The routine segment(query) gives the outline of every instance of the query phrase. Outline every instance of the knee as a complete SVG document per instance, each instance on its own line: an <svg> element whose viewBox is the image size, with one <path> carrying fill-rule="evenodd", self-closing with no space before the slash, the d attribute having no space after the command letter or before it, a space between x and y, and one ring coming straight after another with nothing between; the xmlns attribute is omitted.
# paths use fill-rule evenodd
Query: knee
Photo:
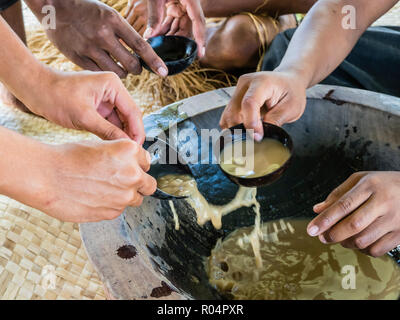
<svg viewBox="0 0 400 320"><path fill-rule="evenodd" d="M237 15L227 19L223 25L217 30L207 43L205 56L203 59L203 63L215 68L225 69L225 70L244 67L252 56L258 49L258 45L253 46L254 31L254 27L250 18L245 15Z"/></svg>

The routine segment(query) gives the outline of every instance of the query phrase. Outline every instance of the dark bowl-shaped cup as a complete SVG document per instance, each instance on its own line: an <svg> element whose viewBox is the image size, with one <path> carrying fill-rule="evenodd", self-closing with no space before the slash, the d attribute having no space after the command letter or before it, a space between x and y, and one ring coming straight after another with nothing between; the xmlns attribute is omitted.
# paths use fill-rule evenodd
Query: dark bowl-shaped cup
<svg viewBox="0 0 400 320"><path fill-rule="evenodd" d="M280 168L264 176L250 178L234 176L225 171L220 167L222 172L234 183L247 187L259 187L271 184L280 178L290 165L293 154L293 142L289 134L283 129L275 125L263 122L264 134L263 139L268 138L277 140L287 147L290 152L290 157ZM218 155L222 152L226 145L241 140L245 140L249 138L247 134L244 126L241 124L223 131L216 146L219 150ZM239 129L236 133L235 129Z"/></svg>
<svg viewBox="0 0 400 320"><path fill-rule="evenodd" d="M188 38L180 36L158 36L148 39L147 41L159 57L163 60L166 65L168 69L168 75L174 75L179 73L183 71L191 65L195 59L197 55L197 46L196 42ZM142 58L139 58L142 66L146 69L153 72L143 60Z"/></svg>
<svg viewBox="0 0 400 320"><path fill-rule="evenodd" d="M142 147L149 152L152 158L151 163L150 169L147 173L151 176L157 180L159 178L168 174L191 174L189 167L184 162L180 156L177 150L168 143L164 141L159 139L155 139L155 141L146 141ZM167 193L157 187L156 192L152 196L158 199L165 200L179 199L186 198L186 196L175 196Z"/></svg>

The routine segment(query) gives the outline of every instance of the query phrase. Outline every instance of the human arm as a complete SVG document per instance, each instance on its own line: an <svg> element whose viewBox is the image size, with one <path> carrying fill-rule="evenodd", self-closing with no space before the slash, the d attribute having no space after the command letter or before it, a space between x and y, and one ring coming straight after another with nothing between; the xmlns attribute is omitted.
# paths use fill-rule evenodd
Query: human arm
<svg viewBox="0 0 400 320"><path fill-rule="evenodd" d="M198 47L199 56L202 57L205 52L205 34L206 30L204 14L201 5L200 0L148 0L148 26L144 34L145 38L153 37L158 35L167 34L174 34L188 36L193 35Z"/></svg>
<svg viewBox="0 0 400 320"><path fill-rule="evenodd" d="M113 219L120 215L126 206L139 206L142 202L143 196L152 194L156 187L156 181L150 176L145 173L150 165L148 153L132 140L125 139L112 141L97 141L58 145L48 145L24 136L0 126L0 193L42 211L51 216L63 221L78 222L90 222Z"/></svg>
<svg viewBox="0 0 400 320"><path fill-rule="evenodd" d="M263 133L261 120L279 125L299 119L304 112L306 101L306 89L318 83L326 77L344 60L368 26L395 4L398 0L384 0L379 2L371 0L320 0L313 7L295 33L280 65L272 72L261 72L247 75L240 79L234 95L224 112L221 119L221 126L225 128L243 122L247 128L255 130L256 137L261 138ZM351 5L355 8L356 16L356 29L347 29L342 27L343 14L341 9L347 5Z"/></svg>
<svg viewBox="0 0 400 320"><path fill-rule="evenodd" d="M353 175L330 194L325 201L314 206L314 210L318 215L307 227L308 233L312 236L318 236L322 243L341 243L345 248L359 249L369 255L377 257L386 253L400 244L400 172L392 171L390 172L360 172Z"/></svg>
<svg viewBox="0 0 400 320"><path fill-rule="evenodd" d="M72 74L67 76L61 73L55 73L38 62L29 52L0 16L0 32L3 44L0 48L0 80L6 84L10 91L14 94L33 111L68 127L90 130L102 137L117 140L102 142L98 141L52 146L41 143L0 126L0 193L43 211L52 216L64 221L85 222L116 218L128 204L134 206L140 205L144 195L150 195L155 191L156 183L154 179L145 173L150 167L150 155L139 145L145 139L140 113L132 103L130 96L114 74L105 73L111 82L104 81L103 74ZM116 122L113 116L112 101L116 102L117 110L128 108L128 116L134 118L126 120L128 124L124 132L111 122ZM102 118L101 113L110 112L110 122ZM118 117L123 123L125 118L122 110ZM128 136L138 141L129 140Z"/></svg>
<svg viewBox="0 0 400 320"><path fill-rule="evenodd" d="M245 1L241 0L228 0L224 1L206 0L201 0L201 4L206 17L226 17L244 12L260 13L258 12L267 13L274 18L280 15L300 13L307 13L308 11L317 0L295 0L297 1L289 0L249 0Z"/></svg>
<svg viewBox="0 0 400 320"><path fill-rule="evenodd" d="M34 57L0 16L0 33L2 37L2 46L0 46L0 79L16 97L24 103L32 112L42 116L49 120L68 128L87 130L105 139L131 138L141 144L145 137L141 113L120 80L113 73L93 73L89 72L71 73L63 73L54 71L37 61Z"/></svg>
<svg viewBox="0 0 400 320"><path fill-rule="evenodd" d="M93 71L113 71L121 78L126 77L127 73L139 74L142 69L138 59L134 54L130 53L121 42L121 40L136 53L141 56L154 72L162 76L166 76L168 71L164 63L156 54L150 46L129 24L118 12L100 1L90 0L26 0L27 4L40 21L47 14L42 12L43 6L49 5L54 7L56 14L56 28L46 30L47 36L60 50L65 56L78 65L85 69ZM121 63L121 67L117 62Z"/></svg>

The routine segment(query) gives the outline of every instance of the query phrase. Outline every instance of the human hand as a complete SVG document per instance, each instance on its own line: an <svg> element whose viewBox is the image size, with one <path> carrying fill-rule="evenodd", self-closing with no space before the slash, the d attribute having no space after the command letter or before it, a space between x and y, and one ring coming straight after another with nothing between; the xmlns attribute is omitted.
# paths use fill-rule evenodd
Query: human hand
<svg viewBox="0 0 400 320"><path fill-rule="evenodd" d="M129 24L142 36L143 36L147 26L148 13L147 8L147 0L134 0L129 2L125 17Z"/></svg>
<svg viewBox="0 0 400 320"><path fill-rule="evenodd" d="M156 180L146 173L150 167L150 155L136 142L126 139L111 141L95 141L61 145L57 146L50 146L42 157L45 176L43 184L46 190L43 199L36 199L36 208L60 220L80 223L114 219L122 213L126 206L140 206L144 196L153 194L156 189Z"/></svg>
<svg viewBox="0 0 400 320"><path fill-rule="evenodd" d="M306 104L306 86L302 83L301 78L293 73L287 72L257 72L255 73L247 74L240 77L235 91L230 102L225 109L221 117L220 125L223 129L231 127L241 123L248 129L254 129L254 139L258 141L263 138L263 130L262 121L271 123L280 126L286 123L298 120L304 112Z"/></svg>
<svg viewBox="0 0 400 320"><path fill-rule="evenodd" d="M400 172L359 172L354 174L330 194L325 201L313 207L318 216L307 226L307 232L312 236L318 236L322 243L341 243L345 248L359 249L365 253L375 257L383 255L400 244Z"/></svg>
<svg viewBox="0 0 400 320"><path fill-rule="evenodd" d="M107 140L112 140L124 138L131 138L141 145L144 141L145 135L141 112L119 78L113 72L99 72L95 73L89 71L64 73L47 70L44 76L37 76L46 92L34 95L29 95L24 102L32 112L64 127L92 132L101 138Z"/></svg>
<svg viewBox="0 0 400 320"><path fill-rule="evenodd" d="M148 0L148 26L143 37L148 38L166 34L169 35L179 35L189 37L193 34L195 40L198 46L199 58L205 55L205 36L206 30L204 14L201 5L200 0Z"/></svg>
<svg viewBox="0 0 400 320"><path fill-rule="evenodd" d="M93 71L113 71L121 78L126 77L128 73L139 74L142 69L138 58L123 45L120 40L140 56L153 71L161 76L167 76L168 70L163 62L157 55L150 46L131 26L118 12L100 1L88 0L73 1L53 0L52 4L56 11L56 28L46 30L47 36L60 50L63 54L73 62L85 69ZM43 15L41 11L44 0L29 1L27 3L39 19Z"/></svg>

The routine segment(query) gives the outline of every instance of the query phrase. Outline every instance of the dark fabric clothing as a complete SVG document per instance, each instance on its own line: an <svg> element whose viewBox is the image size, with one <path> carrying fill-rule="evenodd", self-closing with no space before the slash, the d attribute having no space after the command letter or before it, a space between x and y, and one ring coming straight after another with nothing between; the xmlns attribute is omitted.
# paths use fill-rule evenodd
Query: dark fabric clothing
<svg viewBox="0 0 400 320"><path fill-rule="evenodd" d="M349 55L341 65L324 80L320 83L324 84L335 85L358 88L387 94L400 97L400 27L371 27L365 32ZM289 43L296 29L290 29L278 35L273 41L264 58L262 69L266 71L272 71L279 65L287 49Z"/></svg>
<svg viewBox="0 0 400 320"><path fill-rule="evenodd" d="M2 11L10 7L14 4L20 0L0 0L0 11Z"/></svg>
<svg viewBox="0 0 400 320"><path fill-rule="evenodd" d="M19 1L20 0L0 0L0 11L6 10L7 9L13 5L15 3Z"/></svg>

